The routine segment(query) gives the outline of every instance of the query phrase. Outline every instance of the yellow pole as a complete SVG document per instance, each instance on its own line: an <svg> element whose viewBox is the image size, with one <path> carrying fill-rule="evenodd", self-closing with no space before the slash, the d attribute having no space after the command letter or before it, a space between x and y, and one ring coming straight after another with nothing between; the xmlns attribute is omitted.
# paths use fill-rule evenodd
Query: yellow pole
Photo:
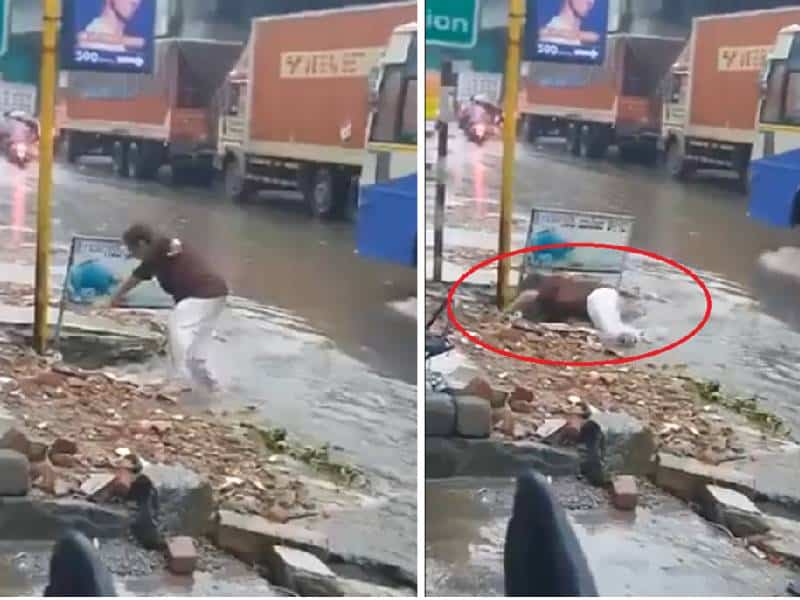
<svg viewBox="0 0 800 600"><path fill-rule="evenodd" d="M505 91L501 203L499 239L499 254L505 254L511 251L511 237L513 206L513 189L517 120L517 109L521 60L521 42L525 20L526 0L509 0L508 37L507 59L505 75ZM499 308L503 310L510 299L508 287L510 268L510 260L499 260L498 264L497 303Z"/></svg>
<svg viewBox="0 0 800 600"><path fill-rule="evenodd" d="M60 0L43 0L43 19L40 85L40 119L39 172L37 214L37 253L35 285L34 348L40 355L46 352L48 339L49 275L51 236L51 205L54 145L56 81L57 77L57 51L58 31L61 12Z"/></svg>

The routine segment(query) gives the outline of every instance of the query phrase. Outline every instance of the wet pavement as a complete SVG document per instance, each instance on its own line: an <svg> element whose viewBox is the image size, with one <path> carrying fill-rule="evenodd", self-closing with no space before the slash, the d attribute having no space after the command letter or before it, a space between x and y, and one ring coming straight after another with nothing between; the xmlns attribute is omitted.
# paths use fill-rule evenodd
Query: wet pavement
<svg viewBox="0 0 800 600"><path fill-rule="evenodd" d="M355 465L365 472L379 501L356 514L339 515L328 524L343 550L356 552L416 571L416 334L408 299L416 294L416 277L414 271L359 259L354 248L354 230L349 224L313 222L292 197L270 197L241 207L228 203L220 192L189 187L174 189L157 182L142 183L114 178L107 162L96 161L75 168L59 165L55 169L54 224L55 268L63 267L68 255L64 252L72 234L119 236L128 224L138 221L154 224L199 246L226 277L234 294L208 352L209 366L221 388L202 408L233 410L250 406L249 419L284 428L307 444L330 444L335 458ZM0 227L0 247L6 255L29 254L35 225L35 172L25 178L6 164L0 164ZM156 379L168 372L164 359L132 368ZM351 537L342 521L354 529Z"/></svg>
<svg viewBox="0 0 800 600"><path fill-rule="evenodd" d="M534 206L590 211L625 213L637 217L631 245L668 257L692 269L707 284L713 299L713 313L707 327L688 343L660 357L659 361L674 364L688 364L693 375L719 380L737 394L763 396L764 406L780 415L792 429L800 431L800 374L795 367L800 361L800 307L795 300L800 290L800 263L785 265L780 274L759 264L763 256L784 247L800 246L800 233L770 229L747 218L747 199L735 190L735 183L710 176L685 184L674 182L663 171L611 159L604 161L588 161L568 155L560 144L537 145L518 144L514 191L513 249L523 248L531 211ZM472 250L475 259L450 260L444 276L452 280L481 259L496 254L499 211L501 144L495 139L482 148L468 143L458 134L451 141L445 241L445 248L454 252ZM626 289L638 288L665 301L645 302L646 315L634 324L644 329L653 342L636 351L650 350L686 335L701 321L706 305L700 288L684 274L664 264L647 258L631 257L621 285ZM495 266L477 272L469 282L496 282ZM432 190L430 186L427 199L429 259L432 245Z"/></svg>
<svg viewBox="0 0 800 600"><path fill-rule="evenodd" d="M579 508L567 512L595 579L599 594L605 596L764 596L783 595L787 582L794 577L790 571L753 556L747 549L731 542L727 535L711 526L678 501L665 497L653 502L651 508L640 508L634 513L622 513L601 503L591 508L580 508L584 495L588 495L586 504L592 506L591 490L577 489L571 481L555 479L553 485L563 504L575 503ZM426 593L445 596L503 596L503 544L513 501L514 481L502 479L471 480L428 481L426 488Z"/></svg>
<svg viewBox="0 0 800 600"><path fill-rule="evenodd" d="M800 264L793 253L773 254L779 248L800 246L800 236L795 232L769 229L747 218L747 199L735 189L735 183L710 176L685 184L675 182L659 170L616 160L588 161L567 155L561 143L533 146L518 143L515 175L512 249L523 249L532 207L632 214L637 219L630 245L668 257L694 270L709 287L714 303L710 322L692 341L652 361L687 365L692 375L719 380L733 393L761 397L765 408L778 414L794 432L800 431L800 353L800 311L796 299L800 293ZM603 595L782 595L790 573L756 557L705 522L682 503L667 498L658 506L638 510L635 519L603 506L570 513ZM426 482L426 585L429 592L446 595L503 594L502 546L513 494L512 481L465 479ZM497 139L480 148L465 141L459 132L450 139L445 239L444 281L454 281L473 265L496 254L502 147ZM653 295L644 303L645 315L634 323L650 338L635 351L652 350L687 334L702 318L706 303L701 291L687 276L659 262L644 258L629 260L621 286ZM428 279L432 271L434 185L429 183L426 198ZM470 283L496 283L496 263L470 277ZM434 140L429 140L428 155L435 156Z"/></svg>

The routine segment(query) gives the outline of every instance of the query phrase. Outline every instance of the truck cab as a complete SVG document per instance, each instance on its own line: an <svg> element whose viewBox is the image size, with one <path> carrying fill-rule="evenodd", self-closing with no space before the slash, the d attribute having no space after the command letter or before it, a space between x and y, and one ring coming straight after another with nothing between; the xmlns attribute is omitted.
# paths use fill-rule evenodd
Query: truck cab
<svg viewBox="0 0 800 600"><path fill-rule="evenodd" d="M757 133L754 141L750 183L750 214L752 218L776 227L795 227L800 225L800 25L792 25L780 30L775 44L768 57L761 79L761 96L757 119Z"/></svg>
<svg viewBox="0 0 800 600"><path fill-rule="evenodd" d="M376 71L370 79L370 92L371 109L367 128L366 153L358 186L357 198L350 200L357 223L358 250L361 256L411 266L416 266L417 220L417 195L416 191L417 149L417 30L415 22L396 28Z"/></svg>

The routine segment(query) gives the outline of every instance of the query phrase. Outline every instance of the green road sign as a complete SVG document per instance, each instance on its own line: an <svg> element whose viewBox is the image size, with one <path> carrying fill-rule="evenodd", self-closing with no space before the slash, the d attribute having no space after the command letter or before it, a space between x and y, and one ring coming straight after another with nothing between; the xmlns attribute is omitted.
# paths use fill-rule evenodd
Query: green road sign
<svg viewBox="0 0 800 600"><path fill-rule="evenodd" d="M3 56L7 52L10 29L10 6L11 0L0 0L0 56Z"/></svg>
<svg viewBox="0 0 800 600"><path fill-rule="evenodd" d="M425 0L426 20L426 44L462 48L471 48L476 45L480 26L480 0Z"/></svg>

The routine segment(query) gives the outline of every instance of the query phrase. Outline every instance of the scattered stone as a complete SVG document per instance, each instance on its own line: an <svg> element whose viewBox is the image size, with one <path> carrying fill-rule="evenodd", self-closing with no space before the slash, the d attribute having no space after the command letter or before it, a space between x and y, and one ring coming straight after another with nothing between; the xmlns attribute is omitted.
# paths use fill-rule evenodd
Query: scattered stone
<svg viewBox="0 0 800 600"><path fill-rule="evenodd" d="M27 382L46 387L57 388L63 386L66 380L64 375L51 371L44 371L26 380Z"/></svg>
<svg viewBox="0 0 800 600"><path fill-rule="evenodd" d="M57 438L50 447L50 452L54 454L62 454L73 455L78 453L78 446L74 441L63 438Z"/></svg>
<svg viewBox="0 0 800 600"><path fill-rule="evenodd" d="M655 479L656 485L680 498L690 502L703 500L705 485L712 483L742 492L746 495L751 495L755 485L754 477L725 467L709 465L692 458L679 457L665 453L659 453L656 468Z"/></svg>
<svg viewBox="0 0 800 600"><path fill-rule="evenodd" d="M171 572L178 575L191 575L197 567L198 555L194 540L190 537L181 536L167 539L167 549L168 567Z"/></svg>
<svg viewBox="0 0 800 600"><path fill-rule="evenodd" d="M601 434L604 451L605 468L609 474L627 474L639 476L649 476L655 471L656 446L655 439L650 429L634 418L624 413L596 412L590 418L583 427L580 437Z"/></svg>
<svg viewBox="0 0 800 600"><path fill-rule="evenodd" d="M509 403L514 402L521 402L530 403L534 402L534 395L532 391L526 388L520 386L516 386L512 393L509 395L508 400Z"/></svg>
<svg viewBox="0 0 800 600"><path fill-rule="evenodd" d="M290 517L289 512L284 508L277 504L274 504L269 510L266 515L267 519L274 522L283 524L288 522Z"/></svg>
<svg viewBox="0 0 800 600"><path fill-rule="evenodd" d="M57 479L57 475L52 465L47 462L39 462L31 465L31 477L35 486L36 487L50 494L54 494Z"/></svg>
<svg viewBox="0 0 800 600"><path fill-rule="evenodd" d="M273 547L266 557L266 561L270 574L270 581L276 585L293 590L302 596L341 596L342 592L338 585L336 576L320 559L309 553L296 549L278 545Z"/></svg>
<svg viewBox="0 0 800 600"><path fill-rule="evenodd" d="M633 476L624 475L614 477L612 484L612 502L615 507L620 510L635 510L638 502L638 492L636 480Z"/></svg>
<svg viewBox="0 0 800 600"><path fill-rule="evenodd" d="M209 482L193 471L179 465L148 464L142 470L142 475L148 478L157 491L163 528L166 533L174 535L185 535L200 537L209 532L212 524L212 516L214 508L213 491Z"/></svg>
<svg viewBox="0 0 800 600"><path fill-rule="evenodd" d="M30 463L25 455L14 450L6 449L0 449L0 496L24 496L30 491Z"/></svg>
<svg viewBox="0 0 800 600"><path fill-rule="evenodd" d="M253 515L241 515L233 511L219 510L214 537L219 548L230 552L245 562L256 563L262 561L271 547L278 545L285 545L309 552L324 560L329 557L328 539L320 533L287 524L273 523L262 517Z"/></svg>
<svg viewBox="0 0 800 600"><path fill-rule="evenodd" d="M0 439L0 449L13 450L22 454L28 457L31 451L31 443L27 435L19 429L12 427L5 432Z"/></svg>
<svg viewBox="0 0 800 600"><path fill-rule="evenodd" d="M766 533L769 529L761 512L750 499L737 491L713 485L707 485L705 489L706 495L704 506L704 514L709 520L721 524L732 532L737 537L746 537Z"/></svg>
<svg viewBox="0 0 800 600"><path fill-rule="evenodd" d="M129 526L129 513L125 510L115 509L87 501L66 499L52 500L42 500L29 496L16 498L4 498L0 512L0 528L4 540L44 540L51 541L60 537L65 529L72 528L79 530L90 538L117 538L126 534Z"/></svg>
<svg viewBox="0 0 800 600"><path fill-rule="evenodd" d="M550 441L566 427L567 423L567 419L548 419L536 430L536 435L545 442Z"/></svg>
<svg viewBox="0 0 800 600"><path fill-rule="evenodd" d="M44 442L36 441L30 441L30 449L29 447L28 457L30 461L36 463L45 461L47 459L48 447Z"/></svg>
<svg viewBox="0 0 800 600"><path fill-rule="evenodd" d="M512 402L509 402L509 406L512 411L516 413L525 414L530 414L534 412L534 407L531 403L521 400L517 400Z"/></svg>
<svg viewBox="0 0 800 600"><path fill-rule="evenodd" d="M491 405L481 398L472 396L458 396L455 398L456 410L456 430L457 434L464 437L479 438L487 438L491 435L492 424Z"/></svg>
<svg viewBox="0 0 800 600"><path fill-rule="evenodd" d="M445 393L428 392L425 397L425 435L446 437L454 435L456 427L456 405L452 395Z"/></svg>
<svg viewBox="0 0 800 600"><path fill-rule="evenodd" d="M66 468L71 468L75 467L78 463L77 459L75 456L67 454L51 454L49 457L51 463L57 467Z"/></svg>
<svg viewBox="0 0 800 600"><path fill-rule="evenodd" d="M479 378L473 378L465 388L457 392L455 396L471 396L481 398L489 402L492 408L501 408L505 405L507 393L500 391L495 391L489 383L485 379Z"/></svg>
<svg viewBox="0 0 800 600"><path fill-rule="evenodd" d="M111 495L111 491L115 479L115 475L110 473L98 473L90 476L80 487L80 492L88 498L92 500L107 500Z"/></svg>

